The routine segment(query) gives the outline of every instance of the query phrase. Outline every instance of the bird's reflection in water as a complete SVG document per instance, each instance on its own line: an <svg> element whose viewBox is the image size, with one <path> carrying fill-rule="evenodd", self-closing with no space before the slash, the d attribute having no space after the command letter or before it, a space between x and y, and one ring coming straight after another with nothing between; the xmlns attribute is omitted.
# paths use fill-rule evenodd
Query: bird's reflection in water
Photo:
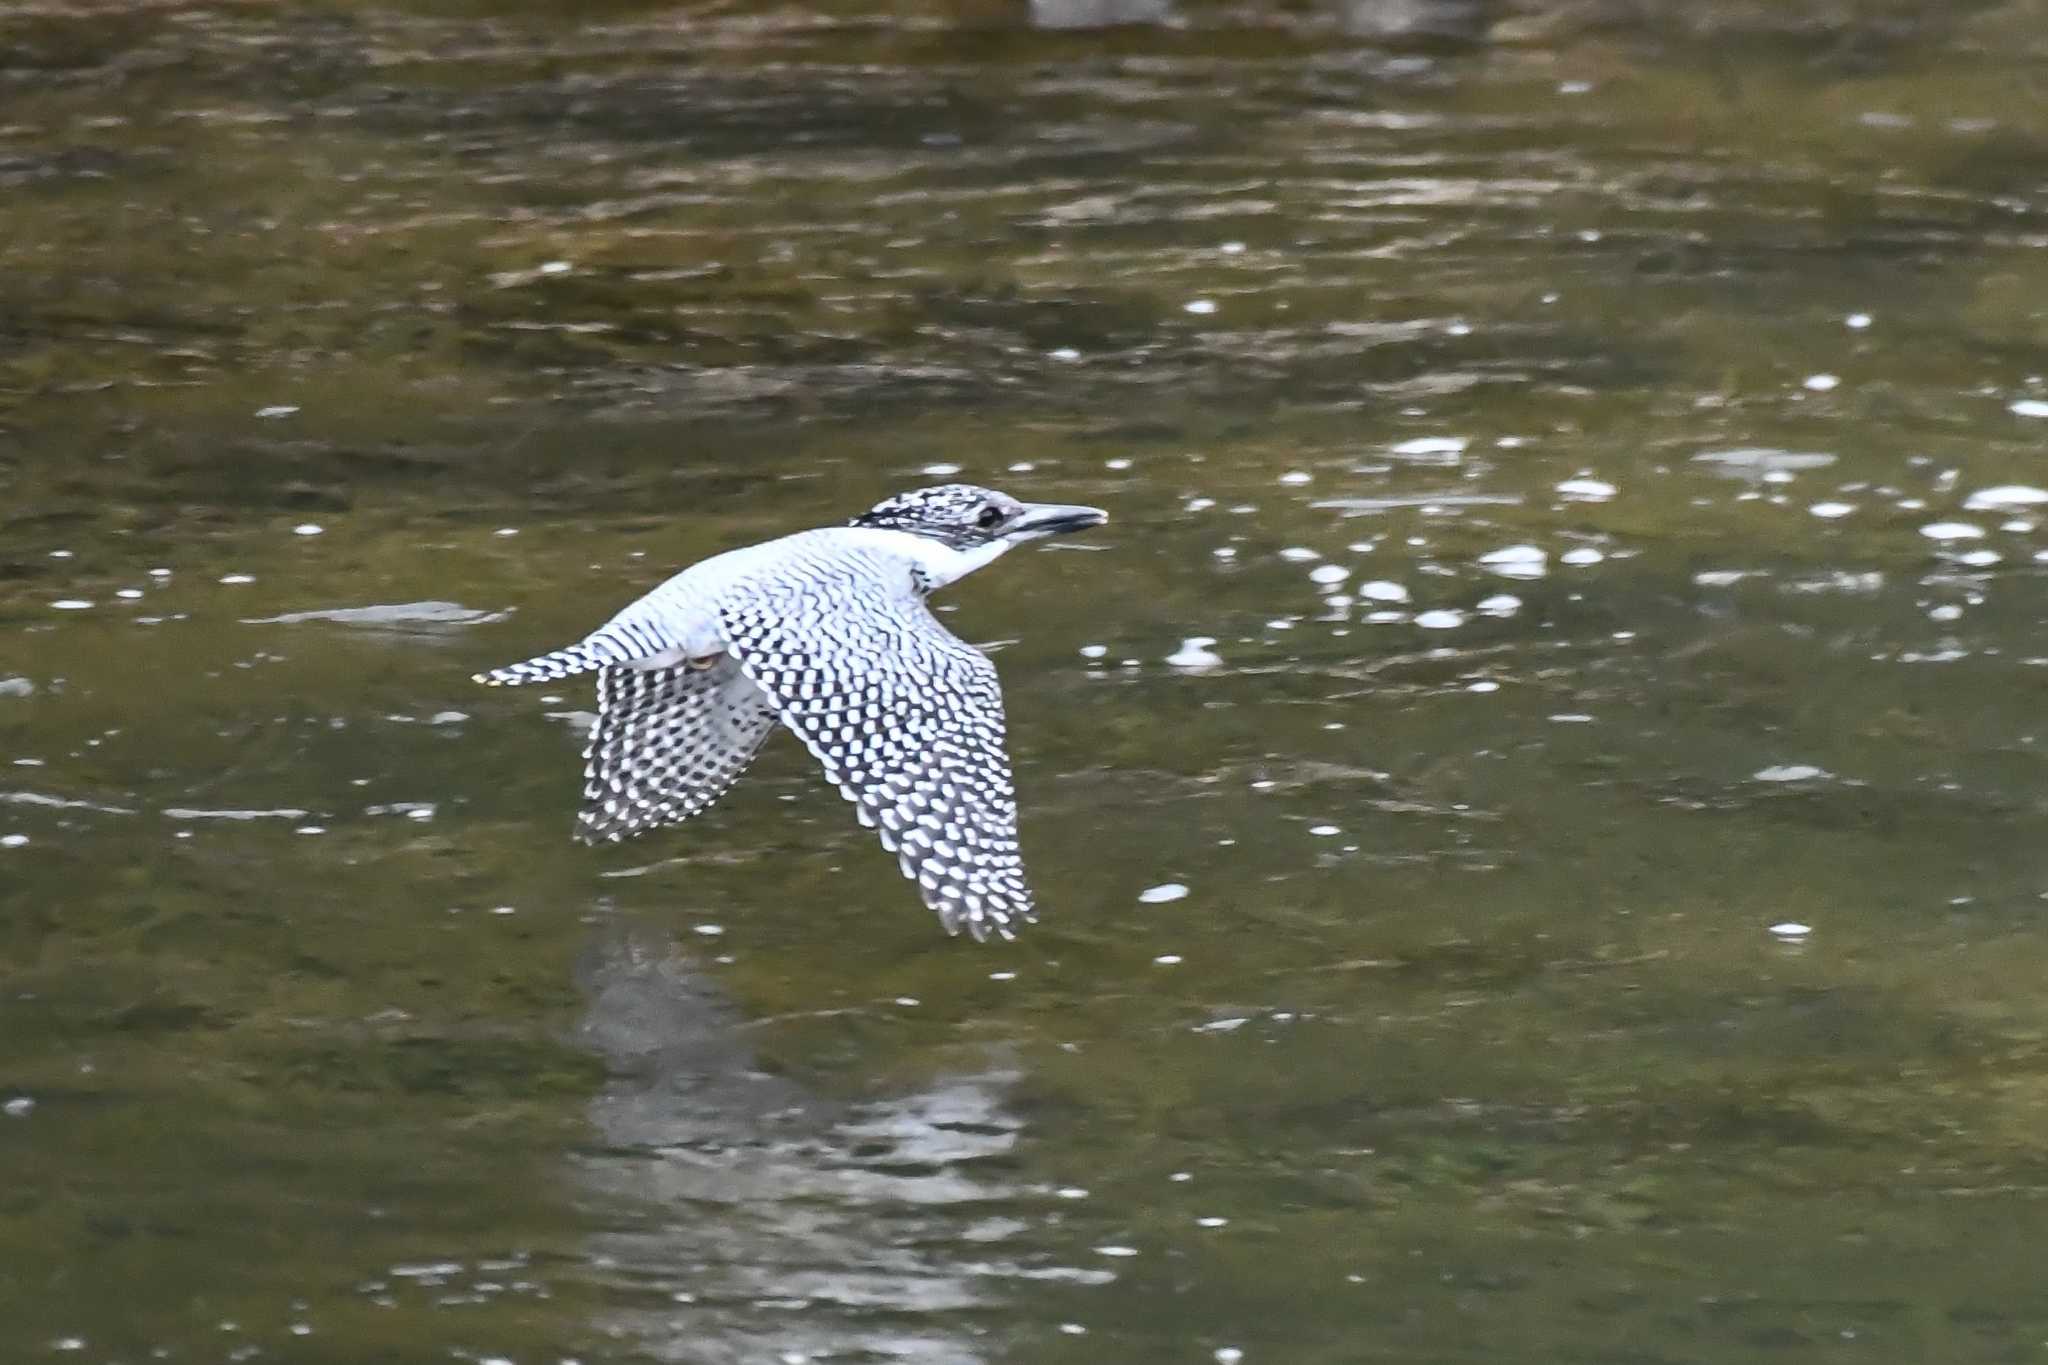
<svg viewBox="0 0 2048 1365"><path fill-rule="evenodd" d="M620 932L592 948L580 971L591 1002L581 1031L614 1073L591 1111L599 1146L579 1158L578 1179L601 1204L610 1230L593 1239L595 1274L621 1291L599 1330L658 1359L705 1365L782 1360L978 1361L984 1358L972 1325L973 1311L999 1300L1004 1278L1033 1273L1004 1260L1000 1243L1024 1224L991 1215L990 1206L1018 1192L976 1165L1010 1152L1021 1126L1002 1106L1015 1074L996 1070L945 1080L906 1097L854 1105L828 1103L758 1069L732 1006L664 942Z"/></svg>

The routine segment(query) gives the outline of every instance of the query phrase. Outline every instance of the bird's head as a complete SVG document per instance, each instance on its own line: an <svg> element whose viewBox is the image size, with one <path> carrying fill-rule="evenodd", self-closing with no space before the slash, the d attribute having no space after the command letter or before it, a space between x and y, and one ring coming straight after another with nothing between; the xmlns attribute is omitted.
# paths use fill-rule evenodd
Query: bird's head
<svg viewBox="0 0 2048 1365"><path fill-rule="evenodd" d="M892 496L850 521L851 526L900 531L925 537L962 552L997 546L1007 546L1036 538L1099 526L1108 520L1101 509L1086 506L1025 503L998 491L967 484L948 484L910 490Z"/></svg>

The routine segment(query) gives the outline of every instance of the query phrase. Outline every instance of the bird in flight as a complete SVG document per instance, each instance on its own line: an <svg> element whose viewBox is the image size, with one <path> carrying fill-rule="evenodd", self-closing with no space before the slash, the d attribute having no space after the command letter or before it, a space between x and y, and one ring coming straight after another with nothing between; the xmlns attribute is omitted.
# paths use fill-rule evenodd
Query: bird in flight
<svg viewBox="0 0 2048 1365"><path fill-rule="evenodd" d="M1017 843L1017 819L999 678L988 657L951 634L927 609L924 598L1027 541L1102 525L1107 514L1093 507L1025 503L996 491L963 483L899 492L842 526L810 530L720 554L682 570L571 646L474 676L487 685L518 685L596 671L599 710L588 748L576 838L588 844L616 841L689 819L711 806L735 782L778 722L795 733L901 867L949 933L1014 938L1015 925L1035 919Z"/></svg>

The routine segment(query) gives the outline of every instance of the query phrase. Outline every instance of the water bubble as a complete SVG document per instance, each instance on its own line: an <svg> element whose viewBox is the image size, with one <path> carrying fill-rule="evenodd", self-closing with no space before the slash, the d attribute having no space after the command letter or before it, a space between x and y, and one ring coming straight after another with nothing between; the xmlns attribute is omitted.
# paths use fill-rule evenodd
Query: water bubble
<svg viewBox="0 0 2048 1365"><path fill-rule="evenodd" d="M1805 939L1812 931L1809 925L1793 921L1787 921L1770 925L1768 932L1781 939Z"/></svg>
<svg viewBox="0 0 2048 1365"><path fill-rule="evenodd" d="M1228 1225L1229 1219L1224 1217L1214 1216L1205 1216L1196 1219L1197 1225L1204 1228L1220 1228Z"/></svg>
<svg viewBox="0 0 2048 1365"><path fill-rule="evenodd" d="M1752 775L1755 781L1782 783L1806 781L1828 778L1833 775L1823 769L1809 764L1785 764L1765 767Z"/></svg>
<svg viewBox="0 0 2048 1365"><path fill-rule="evenodd" d="M1932 607L1927 614L1930 620L1944 623L1953 622L1962 618L1963 612L1963 607L1952 604L1945 604Z"/></svg>
<svg viewBox="0 0 2048 1365"><path fill-rule="evenodd" d="M2009 411L2018 416L2033 418L2048 418L2048 402L2030 399L2017 400L2009 405Z"/></svg>
<svg viewBox="0 0 2048 1365"><path fill-rule="evenodd" d="M1437 609L1420 613L1414 619L1414 624L1424 629L1453 629L1464 624L1464 615L1458 611L1445 609Z"/></svg>
<svg viewBox="0 0 2048 1365"><path fill-rule="evenodd" d="M218 581L225 585L243 585L255 582L254 576L243 573L230 573L220 577Z"/></svg>
<svg viewBox="0 0 2048 1365"><path fill-rule="evenodd" d="M569 273L572 268L571 263L563 260L551 260L541 264L538 269L542 275L553 276Z"/></svg>
<svg viewBox="0 0 2048 1365"><path fill-rule="evenodd" d="M1048 352L1049 358L1067 362L1079 361L1081 354L1077 349L1070 347L1061 347Z"/></svg>
<svg viewBox="0 0 2048 1365"><path fill-rule="evenodd" d="M1014 971L999 971L988 973L988 979L1001 982L1014 981L1018 974Z"/></svg>
<svg viewBox="0 0 2048 1365"><path fill-rule="evenodd" d="M1133 461L1127 457L1117 457L1104 460L1105 468L1114 471L1125 471L1132 467Z"/></svg>
<svg viewBox="0 0 2048 1365"><path fill-rule="evenodd" d="M1483 679L1469 683L1466 688L1467 692L1478 693L1491 693L1499 690L1500 683L1490 680Z"/></svg>
<svg viewBox="0 0 2048 1365"><path fill-rule="evenodd" d="M1320 824L1309 828L1308 832L1313 836L1324 837L1334 836L1342 832L1336 825Z"/></svg>
<svg viewBox="0 0 2048 1365"><path fill-rule="evenodd" d="M52 609L69 611L84 610L90 609L95 605L93 601L86 599L67 599L58 600L51 603Z"/></svg>
<svg viewBox="0 0 2048 1365"><path fill-rule="evenodd" d="M1325 585L1334 585L1342 582L1351 574L1348 568L1334 564L1321 564L1308 574L1312 582Z"/></svg>
<svg viewBox="0 0 2048 1365"><path fill-rule="evenodd" d="M1191 300L1182 306L1185 312L1196 315L1211 315L1217 311L1217 305L1213 300L1203 298Z"/></svg>
<svg viewBox="0 0 2048 1365"><path fill-rule="evenodd" d="M257 409L253 415L257 418L267 420L276 420L294 415L301 410L297 405L269 405Z"/></svg>
<svg viewBox="0 0 2048 1365"><path fill-rule="evenodd" d="M1162 904L1184 899L1189 893L1189 888L1183 884L1170 882L1150 887L1140 892L1137 899L1143 904Z"/></svg>
<svg viewBox="0 0 2048 1365"><path fill-rule="evenodd" d="M1382 580L1374 580L1361 585L1358 591L1361 596L1369 600L1388 602L1406 602L1410 600L1410 592L1406 587L1398 583Z"/></svg>
<svg viewBox="0 0 2048 1365"><path fill-rule="evenodd" d="M1399 456L1448 458L1453 461L1465 451L1469 444L1468 438L1458 437L1422 437L1403 441L1391 447L1391 452Z"/></svg>
<svg viewBox="0 0 2048 1365"><path fill-rule="evenodd" d="M1528 544L1518 544L1487 552L1479 557L1479 564L1497 574L1510 578L1531 579L1543 576L1547 571L1547 553L1539 547Z"/></svg>
<svg viewBox="0 0 2048 1365"><path fill-rule="evenodd" d="M1813 505L1808 509L1811 515L1824 519L1837 519L1853 513L1856 509L1853 504L1836 501L1825 501Z"/></svg>
<svg viewBox="0 0 2048 1365"><path fill-rule="evenodd" d="M1089 1192L1086 1188L1070 1186L1060 1188L1055 1191L1056 1196L1063 1199L1076 1200L1088 1198Z"/></svg>
<svg viewBox="0 0 2048 1365"><path fill-rule="evenodd" d="M1278 482L1284 485L1295 486L1305 485L1311 482L1313 477L1309 472L1296 470L1286 472L1279 476Z"/></svg>
<svg viewBox="0 0 2048 1365"><path fill-rule="evenodd" d="M1477 610L1490 616L1504 617L1514 615L1524 605L1520 599L1510 594L1496 594L1481 600L1476 606Z"/></svg>
<svg viewBox="0 0 2048 1365"><path fill-rule="evenodd" d="M1140 1254L1137 1249L1120 1245L1106 1245L1093 1248L1095 1253L1106 1257L1121 1258L1135 1257Z"/></svg>
<svg viewBox="0 0 2048 1365"><path fill-rule="evenodd" d="M1810 391L1819 392L1826 392L1835 389L1841 382L1838 376L1828 373L1818 373L1807 376L1803 381L1803 386Z"/></svg>
<svg viewBox="0 0 2048 1365"><path fill-rule="evenodd" d="M1177 954L1166 954L1157 956L1153 960L1154 964L1170 966L1179 965L1183 962L1183 958Z"/></svg>
<svg viewBox="0 0 2048 1365"><path fill-rule="evenodd" d="M1082 657L1093 660L1103 658L1107 653L1107 646L1100 644L1088 644L1080 647L1079 653Z"/></svg>
<svg viewBox="0 0 2048 1365"><path fill-rule="evenodd" d="M1993 511L2048 504L2048 489L2024 485L2001 485L1975 491L1966 500L1963 507L1970 511Z"/></svg>
<svg viewBox="0 0 2048 1365"><path fill-rule="evenodd" d="M1322 558L1320 552L1304 547L1287 547L1278 552L1281 558L1289 562L1310 562Z"/></svg>
<svg viewBox="0 0 2048 1365"><path fill-rule="evenodd" d="M1957 521L1931 523L1920 528L1920 533L1927 538L1942 542L1981 539L1987 534L1982 528L1973 524Z"/></svg>
<svg viewBox="0 0 2048 1365"><path fill-rule="evenodd" d="M1165 662L1174 667L1186 669L1202 669L1214 667L1223 663L1223 659L1207 647L1216 643L1215 637L1187 637L1176 652L1166 657Z"/></svg>
<svg viewBox="0 0 2048 1365"><path fill-rule="evenodd" d="M1244 1357L1244 1352L1239 1348L1233 1346L1219 1347L1212 1353L1217 1365L1240 1365ZM1582 93L1578 91L1567 91L1564 93Z"/></svg>
<svg viewBox="0 0 2048 1365"><path fill-rule="evenodd" d="M1844 320L1844 325L1853 330L1863 330L1868 328L1872 325L1873 319L1871 314L1863 312L1856 312L1847 315Z"/></svg>
<svg viewBox="0 0 2048 1365"><path fill-rule="evenodd" d="M1579 547L1568 551L1560 556L1561 562L1575 566L1589 566L1603 561L1606 556L1602 551L1591 547Z"/></svg>
<svg viewBox="0 0 2048 1365"><path fill-rule="evenodd" d="M0 1105L0 1112L8 1117L20 1119L30 1116L36 1106L36 1101L30 1096L17 1096Z"/></svg>
<svg viewBox="0 0 2048 1365"><path fill-rule="evenodd" d="M1563 481L1556 485L1556 491L1568 499L1582 501L1604 501L1613 498L1617 491L1616 486L1603 480L1587 477L1578 477Z"/></svg>
<svg viewBox="0 0 2048 1365"><path fill-rule="evenodd" d="M298 536L307 537L319 536L324 533L324 527L314 523L303 523L293 527L293 533Z"/></svg>
<svg viewBox="0 0 2048 1365"><path fill-rule="evenodd" d="M962 466L952 463L942 463L929 464L923 467L920 472L926 476L943 477L956 475L962 472Z"/></svg>

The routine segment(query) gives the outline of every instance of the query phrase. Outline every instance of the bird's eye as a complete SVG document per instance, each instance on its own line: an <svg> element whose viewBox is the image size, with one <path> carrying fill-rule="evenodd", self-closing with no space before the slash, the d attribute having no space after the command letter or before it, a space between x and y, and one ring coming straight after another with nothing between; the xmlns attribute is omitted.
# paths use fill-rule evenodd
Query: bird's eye
<svg viewBox="0 0 2048 1365"><path fill-rule="evenodd" d="M1000 507L993 505L987 505L978 515L976 519L977 526L983 529L992 529L1002 523L1005 518L1005 514Z"/></svg>

